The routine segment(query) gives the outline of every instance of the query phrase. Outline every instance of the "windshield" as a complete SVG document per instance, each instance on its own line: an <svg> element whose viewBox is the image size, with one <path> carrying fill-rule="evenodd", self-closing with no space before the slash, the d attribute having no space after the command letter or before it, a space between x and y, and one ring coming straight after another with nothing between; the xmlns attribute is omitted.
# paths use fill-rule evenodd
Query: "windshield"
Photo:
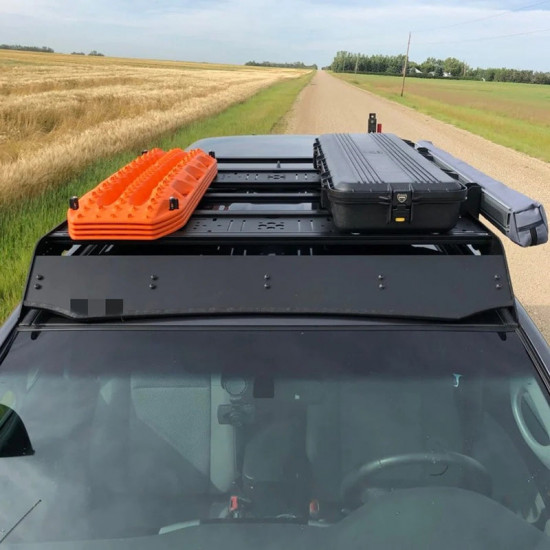
<svg viewBox="0 0 550 550"><path fill-rule="evenodd" d="M16 543L35 543L37 548L209 548L390 548L406 537L408 547L525 548L545 543L550 507L550 408L534 368L515 333L432 330L389 330L358 328L202 328L158 327L135 330L96 330L49 330L19 333L0 369L0 537L4 548Z"/></svg>

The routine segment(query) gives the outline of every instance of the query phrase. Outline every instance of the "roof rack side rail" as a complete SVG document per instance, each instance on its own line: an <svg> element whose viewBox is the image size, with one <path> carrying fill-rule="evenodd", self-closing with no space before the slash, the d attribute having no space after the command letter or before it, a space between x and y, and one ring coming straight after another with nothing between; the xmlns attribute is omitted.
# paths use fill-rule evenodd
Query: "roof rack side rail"
<svg viewBox="0 0 550 550"><path fill-rule="evenodd" d="M455 172L466 182L477 183L482 189L480 213L499 229L506 236L515 243L524 247L547 243L548 239L548 224L544 206L538 202L494 179L432 144L432 142L423 140L416 143L416 148L421 152L430 154L436 163Z"/></svg>

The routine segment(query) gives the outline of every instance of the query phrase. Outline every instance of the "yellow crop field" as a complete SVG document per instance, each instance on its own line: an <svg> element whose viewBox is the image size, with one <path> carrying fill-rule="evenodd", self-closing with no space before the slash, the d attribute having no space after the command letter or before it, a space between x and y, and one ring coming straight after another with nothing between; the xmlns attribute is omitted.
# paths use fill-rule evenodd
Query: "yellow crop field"
<svg viewBox="0 0 550 550"><path fill-rule="evenodd" d="M243 101L262 89L282 80L301 76L304 71L223 65L216 65L9 51L0 49L0 202L23 197L63 181L92 160L132 147L139 147L157 136L174 130L192 121L218 113L232 104Z"/></svg>

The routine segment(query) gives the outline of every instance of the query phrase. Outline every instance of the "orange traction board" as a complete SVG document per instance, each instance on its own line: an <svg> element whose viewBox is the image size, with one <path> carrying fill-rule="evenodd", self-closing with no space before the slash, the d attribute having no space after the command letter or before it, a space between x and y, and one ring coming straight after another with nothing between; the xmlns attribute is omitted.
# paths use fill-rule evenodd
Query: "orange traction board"
<svg viewBox="0 0 550 550"><path fill-rule="evenodd" d="M217 174L217 160L200 149L188 151L173 149L167 152L157 148L144 154L105 180L80 199L72 197L67 215L69 234L73 240L113 239L118 240L153 240L172 233L186 224L206 190Z"/></svg>

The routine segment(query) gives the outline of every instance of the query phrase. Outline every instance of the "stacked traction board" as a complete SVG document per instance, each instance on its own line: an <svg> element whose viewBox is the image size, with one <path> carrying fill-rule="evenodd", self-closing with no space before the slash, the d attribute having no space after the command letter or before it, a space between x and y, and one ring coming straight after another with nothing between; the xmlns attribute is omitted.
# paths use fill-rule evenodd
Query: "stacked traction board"
<svg viewBox="0 0 550 550"><path fill-rule="evenodd" d="M70 237L75 240L113 239L118 240L153 240L169 234L179 229L186 223L217 173L216 159L199 149L185 151L176 148L166 152L153 148L105 180L79 200L72 198L67 216Z"/></svg>

